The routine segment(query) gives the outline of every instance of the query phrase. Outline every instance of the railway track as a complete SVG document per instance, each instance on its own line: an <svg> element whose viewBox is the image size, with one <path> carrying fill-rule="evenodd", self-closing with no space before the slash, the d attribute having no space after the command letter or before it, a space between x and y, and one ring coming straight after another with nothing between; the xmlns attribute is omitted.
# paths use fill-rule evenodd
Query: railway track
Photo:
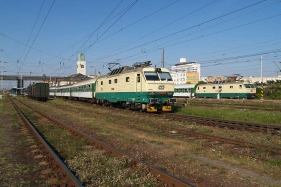
<svg viewBox="0 0 281 187"><path fill-rule="evenodd" d="M223 107L239 109L244 110L256 110L273 111L279 111L280 113L281 109L281 108L277 107L265 107L255 106L239 105L228 105L214 104L210 104L196 103L192 103L188 105L192 106L196 106L213 107ZM185 104L182 104L178 103L179 106Z"/></svg>
<svg viewBox="0 0 281 187"><path fill-rule="evenodd" d="M247 131L252 132L256 132L280 136L281 134L281 125L265 124L249 122L232 120L228 120L216 118L212 118L199 116L185 115L173 113L164 113L160 115L152 113L150 113L145 115L150 115L159 116L159 117L173 120L177 121L188 122L194 122L199 125L203 125L221 128L225 128L229 129ZM85 104L90 104L88 103L87 103L79 102Z"/></svg>
<svg viewBox="0 0 281 187"><path fill-rule="evenodd" d="M64 186L77 187L81 187L83 186L79 181L65 165L45 141L42 137L37 131L32 124L20 110L14 102L13 105L15 109L26 126L28 130L31 135L29 141L35 141L37 145L33 145L32 148L33 148L32 153L35 159L37 159L40 161L39 165L45 170L41 172L41 173L47 181L47 185Z"/></svg>
<svg viewBox="0 0 281 187"><path fill-rule="evenodd" d="M235 146L234 148L237 149L237 146L242 147L252 150L253 151L245 153L242 153L242 154L250 156L255 157L254 155L250 153L252 152L260 150L268 152L272 155L276 155L281 156L281 149L272 147L254 144L253 144L249 142L235 140L221 137L217 136L200 133L194 132L176 128L168 127L169 126L156 125L157 128L163 132L167 133L170 135L182 135L189 138L193 137L196 138L203 139L211 141L210 144L214 144L211 142L215 142L215 144L231 144ZM264 158L260 158L256 157L256 158L258 159L262 159Z"/></svg>
<svg viewBox="0 0 281 187"><path fill-rule="evenodd" d="M244 155L254 157L258 159L267 160L266 158L263 158L255 156L255 152L263 151L267 152L271 156L276 157L281 156L281 149L262 145L253 144L249 142L240 141L232 139L201 133L186 130L177 128L175 128L168 126L159 125L155 124L154 127L158 129L160 133L161 132L166 135L173 136L181 136L190 139L192 138L197 139L208 140L209 145L214 145L214 144L218 145L227 144L231 144L232 146L232 150L228 150L232 153L235 153L240 152L237 154ZM157 118L168 115L173 116L166 119L168 119L183 121L190 121L188 116L173 114L166 113L162 115L157 114L137 113L133 113L139 115L152 116L152 115ZM137 125L133 128L146 131ZM244 149L249 150L251 151L240 151ZM208 123L212 123L213 121L208 120ZM176 116L180 116L180 118L173 118ZM109 116L111 112L109 110L108 114ZM200 117L197 118L202 120ZM221 121L220 119L218 123ZM240 124L243 122L239 122ZM213 120L215 119L210 118ZM234 129L236 128L231 127ZM124 123L126 123L125 120ZM218 125L213 125L216 126Z"/></svg>
<svg viewBox="0 0 281 187"><path fill-rule="evenodd" d="M280 158L281 156L281 149L279 148L262 145L255 144L248 142L231 139L217 136L200 133L178 128L172 127L168 125L159 125L156 123L153 125L151 125L155 128L159 130L157 131L167 136L176 137L176 138L193 139L199 139L203 140L208 144L212 146L215 145L222 145L226 144L231 145L231 149L227 150L232 153L236 154L249 156L257 159L264 160L268 160L270 156L270 158ZM134 128L139 130L146 131L148 131L147 130L138 125L134 125ZM259 155L260 151L263 151L263 153L268 153L263 155L267 158L262 157ZM138 113L138 115L152 115L150 114L142 113ZM154 117L159 117L159 115L155 113ZM258 157L257 155L258 152Z"/></svg>
<svg viewBox="0 0 281 187"><path fill-rule="evenodd" d="M239 121L229 120L214 118L203 117L197 116L185 115L169 113L166 113L162 115L164 118L179 121L195 122L197 124L215 127L232 129L253 132L259 132L273 135L277 135L280 136L281 132L281 125L272 125L255 123Z"/></svg>
<svg viewBox="0 0 281 187"><path fill-rule="evenodd" d="M96 148L104 150L109 153L116 156L124 156L128 157L132 159L137 163L140 163L148 167L150 172L159 180L163 183L169 186L175 186L173 187L181 186L185 187L186 186L193 186L193 185L174 176L168 173L164 172L153 166L138 159L126 154L125 153L110 146L100 141L89 135L81 130L78 129L71 125L66 124L57 119L46 114L40 111L36 110L37 113L53 122L54 123L63 127L69 131L73 134L78 135L86 139ZM33 108L29 106L22 102L20 102L29 108L33 110L35 110Z"/></svg>

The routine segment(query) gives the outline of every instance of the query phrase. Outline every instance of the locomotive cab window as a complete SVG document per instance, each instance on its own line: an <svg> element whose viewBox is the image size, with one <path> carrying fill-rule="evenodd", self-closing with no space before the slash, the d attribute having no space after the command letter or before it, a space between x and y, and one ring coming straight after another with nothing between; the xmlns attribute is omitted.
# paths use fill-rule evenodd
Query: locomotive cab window
<svg viewBox="0 0 281 187"><path fill-rule="evenodd" d="M155 72L144 72L146 80L149 81L159 81L159 78L157 73Z"/></svg>
<svg viewBox="0 0 281 187"><path fill-rule="evenodd" d="M244 84L246 88L255 88L253 84Z"/></svg>
<svg viewBox="0 0 281 187"><path fill-rule="evenodd" d="M161 81L166 81L164 80L168 81L172 81L172 78L169 72L158 72L160 77Z"/></svg>

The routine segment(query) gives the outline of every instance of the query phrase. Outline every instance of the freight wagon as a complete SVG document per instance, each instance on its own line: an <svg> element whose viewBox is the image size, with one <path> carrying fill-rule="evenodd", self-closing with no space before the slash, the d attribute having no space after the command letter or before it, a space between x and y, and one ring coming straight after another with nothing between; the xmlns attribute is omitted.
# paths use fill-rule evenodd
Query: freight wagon
<svg viewBox="0 0 281 187"><path fill-rule="evenodd" d="M40 101L44 101L44 102L48 100L49 94L49 84L47 83L35 83L33 84L28 86L27 89L27 96L32 99Z"/></svg>

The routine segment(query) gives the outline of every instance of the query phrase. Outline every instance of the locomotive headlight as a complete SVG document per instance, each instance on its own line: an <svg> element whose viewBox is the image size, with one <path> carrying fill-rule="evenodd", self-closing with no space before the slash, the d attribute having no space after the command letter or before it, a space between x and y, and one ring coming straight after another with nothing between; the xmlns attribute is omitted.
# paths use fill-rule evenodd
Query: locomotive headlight
<svg viewBox="0 0 281 187"><path fill-rule="evenodd" d="M164 90L165 86L163 85L159 85L158 88L158 90Z"/></svg>

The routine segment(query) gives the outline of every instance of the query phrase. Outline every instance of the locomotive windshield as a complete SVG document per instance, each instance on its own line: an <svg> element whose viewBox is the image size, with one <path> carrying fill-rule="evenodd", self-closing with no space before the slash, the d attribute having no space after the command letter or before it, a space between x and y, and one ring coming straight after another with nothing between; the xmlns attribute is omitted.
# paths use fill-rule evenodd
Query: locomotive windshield
<svg viewBox="0 0 281 187"><path fill-rule="evenodd" d="M254 84L244 84L246 88L255 88Z"/></svg>
<svg viewBox="0 0 281 187"><path fill-rule="evenodd" d="M151 81L159 81L161 79L161 81L172 81L172 79L169 72L144 72L146 79L146 80ZM160 76L160 79L159 78Z"/></svg>
<svg viewBox="0 0 281 187"><path fill-rule="evenodd" d="M169 72L159 72L160 79L163 81L165 80L170 81L172 81L172 79Z"/></svg>
<svg viewBox="0 0 281 187"><path fill-rule="evenodd" d="M155 72L144 72L146 79L146 80L151 81L159 81L159 77L157 73Z"/></svg>

